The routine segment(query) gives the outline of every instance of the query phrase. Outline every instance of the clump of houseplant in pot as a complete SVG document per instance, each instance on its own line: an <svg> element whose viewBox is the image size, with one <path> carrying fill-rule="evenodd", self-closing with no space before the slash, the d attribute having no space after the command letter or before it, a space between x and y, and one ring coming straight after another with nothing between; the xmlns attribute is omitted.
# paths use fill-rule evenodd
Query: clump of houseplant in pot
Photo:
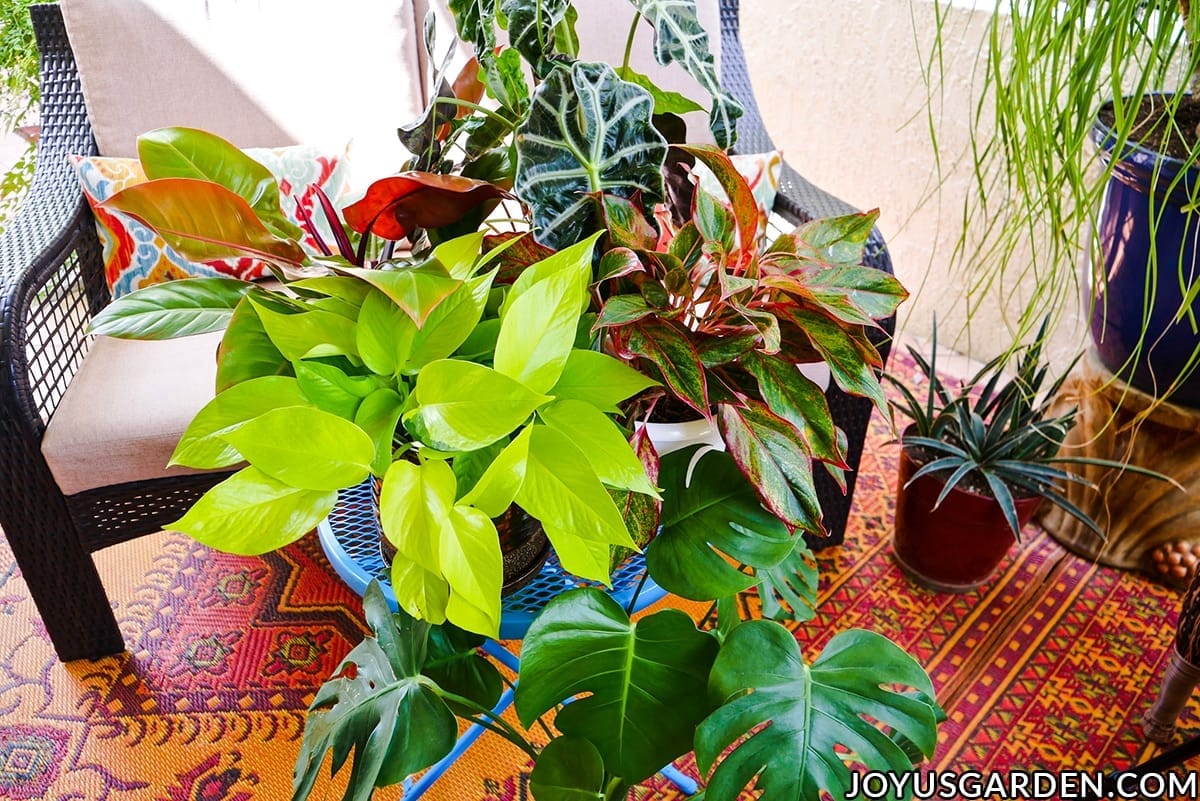
<svg viewBox="0 0 1200 801"><path fill-rule="evenodd" d="M1100 537L1105 536L1096 523L1060 492L1065 481L1090 486L1090 482L1070 470L1071 465L1097 465L1163 478L1152 471L1108 460L1058 455L1063 441L1075 423L1076 409L1052 416L1050 408L1066 374L1044 387L1050 369L1041 357L1048 321L1043 322L1037 340L1014 353L998 356L953 390L938 375L936 324L929 359L912 347L907 348L926 386L921 399L896 375L886 376L902 395L893 405L911 421L902 434L895 517L894 555L906 572L930 588L953 592L969 591L987 581L1043 501L1051 503L1080 520ZM1007 377L1004 369L1014 356L1017 360L1016 374Z"/></svg>

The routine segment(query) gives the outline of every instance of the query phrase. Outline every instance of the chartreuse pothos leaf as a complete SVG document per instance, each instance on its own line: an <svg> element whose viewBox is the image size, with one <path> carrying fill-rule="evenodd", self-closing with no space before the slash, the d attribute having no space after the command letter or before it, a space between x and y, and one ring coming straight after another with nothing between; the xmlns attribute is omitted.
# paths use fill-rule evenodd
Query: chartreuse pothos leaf
<svg viewBox="0 0 1200 801"><path fill-rule="evenodd" d="M400 608L420 619L439 625L447 620L446 611L449 599L450 588L448 583L440 573L428 570L402 554L397 554L393 560L390 573L393 588Z"/></svg>
<svg viewBox="0 0 1200 801"><path fill-rule="evenodd" d="M558 381L573 346L578 325L580 305L583 297L577 276L570 271L562 270L539 281L518 296L504 315L496 345L494 364L497 371L520 382L535 392L546 392Z"/></svg>
<svg viewBox="0 0 1200 801"><path fill-rule="evenodd" d="M442 525L449 517L455 501L456 479L450 467L444 461L432 460L419 465L403 460L392 463L383 480L380 498L380 516L384 534L396 547L399 553L430 571L438 572L440 563L439 541Z"/></svg>
<svg viewBox="0 0 1200 801"><path fill-rule="evenodd" d="M396 374L408 359L418 330L415 322L383 292L372 288L362 304L355 333L355 346L364 364L375 374L387 376Z"/></svg>
<svg viewBox="0 0 1200 801"><path fill-rule="evenodd" d="M396 429L403 411L404 399L399 393L389 388L379 388L362 400L354 414L354 423L370 437L375 446L375 457L372 463L372 474L383 477L392 462L392 448Z"/></svg>
<svg viewBox="0 0 1200 801"><path fill-rule="evenodd" d="M739 472L737 466L726 453L712 452L705 455L695 464L689 485L686 480L696 448L689 448L666 455L661 459L659 479L664 488L660 533L649 545L646 556L648 568L655 581L671 592L693 600L710 600L736 594L754 585L756 578L734 567L725 556L756 570L769 569L783 562L793 550L794 540L787 527L762 507L753 488Z"/></svg>
<svg viewBox="0 0 1200 801"><path fill-rule="evenodd" d="M335 366L316 361L299 361L293 364L297 382L308 400L319 408L348 420L353 420L356 412L363 399L379 388L380 384L368 376L350 376Z"/></svg>
<svg viewBox="0 0 1200 801"><path fill-rule="evenodd" d="M262 324L254 304L243 298L234 311L218 349L216 383L216 392L221 392L244 381L263 376L288 375L292 374L292 366L271 340Z"/></svg>
<svg viewBox="0 0 1200 801"><path fill-rule="evenodd" d="M609 545L635 547L617 508L582 452L562 433L543 425L533 425L530 431L524 478L514 500L526 511L541 522L564 567L579 576L605 582L609 580Z"/></svg>
<svg viewBox="0 0 1200 801"><path fill-rule="evenodd" d="M718 405L718 425L729 452L746 478L750 480L764 505L778 518L791 526L814 532L822 532L821 513L813 480L813 465L806 444L792 425L758 401L749 399L740 404L724 403Z"/></svg>
<svg viewBox="0 0 1200 801"><path fill-rule="evenodd" d="M182 518L163 527L187 534L201 543L225 552L243 555L256 555L280 548L298 539L313 528L330 513L337 499L337 492L301 489L273 478L252 466L243 469L218 484L203 495Z"/></svg>
<svg viewBox="0 0 1200 801"><path fill-rule="evenodd" d="M417 408L409 413L418 417L421 426L431 439L427 444L443 449L457 451L472 450L486 446L517 429L539 407L551 399L547 396L535 393L518 381L486 366L458 360L439 360L426 365L419 373L414 391Z"/></svg>
<svg viewBox="0 0 1200 801"><path fill-rule="evenodd" d="M440 562L442 572L451 588L446 611L447 619L461 628L490 637L498 636L501 610L501 587L503 580L503 563L497 530L493 522L484 512L470 506L456 505L443 527L440 542Z"/></svg>
<svg viewBox="0 0 1200 801"><path fill-rule="evenodd" d="M459 280L466 280L474 276L476 263L479 258L485 235L484 230L450 239L437 245L430 254L430 260L439 264L452 277Z"/></svg>
<svg viewBox="0 0 1200 801"><path fill-rule="evenodd" d="M610 66L597 63L576 62L570 66L557 66L534 93L530 114L517 133L518 166L514 186L517 195L532 208L537 239L556 250L578 241L598 227L597 209L589 193L606 193L628 198L640 191L647 205L661 200L664 194L662 168L667 152L666 142L652 124L653 98L638 85L620 80Z"/></svg>
<svg viewBox="0 0 1200 801"><path fill-rule="evenodd" d="M521 680L516 691L516 709L523 724L530 725L540 715L575 695L590 694L563 707L556 716L556 727L566 735L585 738L598 748L608 774L633 784L649 776L691 748L694 728L710 711L706 693L709 671L719 647L713 635L697 630L691 619L680 610L666 609L633 622L612 598L595 589L569 591L550 602L532 625L523 643Z"/></svg>
<svg viewBox="0 0 1200 801"><path fill-rule="evenodd" d="M581 737L564 736L553 739L540 753L530 777L530 788L537 801L605 801L604 761L600 753L590 741Z"/></svg>
<svg viewBox="0 0 1200 801"><path fill-rule="evenodd" d="M295 378L280 376L268 376L248 380L221 392L202 408L189 424L174 451L169 464L205 469L219 468L235 464L243 458L236 448L220 437L237 427L267 412L281 407L310 405L310 401L304 394Z"/></svg>
<svg viewBox="0 0 1200 801"><path fill-rule="evenodd" d="M545 424L567 436L583 453L601 481L609 487L634 491L658 497L657 489L648 480L645 469L619 427L605 414L586 402L569 399L561 399L541 408L537 414Z"/></svg>
<svg viewBox="0 0 1200 801"><path fill-rule="evenodd" d="M575 349L570 352L559 380L550 391L551 395L559 399L572 399L585 402L604 412L615 413L619 403L656 384L656 382L609 355L591 350Z"/></svg>
<svg viewBox="0 0 1200 801"><path fill-rule="evenodd" d="M350 783L343 801L368 801L374 788L398 783L411 774L428 767L450 752L458 735L454 715L438 693L434 683L422 675L429 625L403 614L392 616L377 584L371 584L364 596L364 610L379 638L367 638L346 656L334 677L323 686L311 705L295 770L293 801L308 799L327 753L333 751L331 770L336 775L353 749L355 753Z"/></svg>
<svg viewBox="0 0 1200 801"><path fill-rule="evenodd" d="M187 127L166 127L145 133L137 138L137 152L143 169L148 179L175 178L190 178L215 182L234 192L247 201L258 217L274 234L284 238L299 239L303 232L281 211L279 183L269 170L229 142L209 132Z"/></svg>
<svg viewBox="0 0 1200 801"><path fill-rule="evenodd" d="M758 620L740 624L726 639L712 669L709 691L724 703L696 729L696 760L703 774L711 772L706 797L712 801L733 801L754 779L762 801L797 801L817 798L823 790L834 798L845 798L850 788L850 772L844 760L862 763L870 770L904 772L913 770L913 762L893 739L897 734L913 742L927 758L936 746L937 709L932 685L922 666L883 636L867 631L851 630L834 636L811 668L805 664L793 633L775 622ZM914 688L922 697L885 688L897 685ZM891 736L881 728L891 727Z"/></svg>
<svg viewBox="0 0 1200 801"><path fill-rule="evenodd" d="M175 280L149 286L113 301L92 320L90 333L126 339L163 340L222 330L226 327L244 295L255 288L253 284L233 278L212 277Z"/></svg>
<svg viewBox="0 0 1200 801"><path fill-rule="evenodd" d="M289 360L343 355L357 357L357 334L355 321L333 311L313 307L306 311L290 313L273 308L265 301L250 294L251 303L255 306L260 322L275 347Z"/></svg>
<svg viewBox="0 0 1200 801"><path fill-rule="evenodd" d="M416 331L412 339L411 351L401 367L405 373L414 373L430 362L449 357L464 343L483 315L496 271L488 273L466 281L456 292L443 302L429 315L423 327Z"/></svg>
<svg viewBox="0 0 1200 801"><path fill-rule="evenodd" d="M439 262L427 262L416 266L390 270L351 268L344 271L360 278L381 291L395 302L420 328L437 306L451 296L462 282L452 277Z"/></svg>
<svg viewBox="0 0 1200 801"><path fill-rule="evenodd" d="M534 426L526 426L494 459L471 489L462 497L462 502L480 509L491 517L499 517L514 501L525 479L528 460L529 444Z"/></svg>
<svg viewBox="0 0 1200 801"><path fill-rule="evenodd" d="M736 123L743 113L743 109L736 99L722 88L714 59L709 47L708 36L698 19L695 0L631 0L637 9L654 27L656 32L655 53L659 63L665 65L676 61L711 95L710 128L716 142L722 149L728 150L736 141Z"/></svg>
<svg viewBox="0 0 1200 801"><path fill-rule="evenodd" d="M355 485L367 477L375 454L375 447L369 436L354 424L333 414L308 406L291 406L271 410L241 425L218 435L238 450L252 465L273 478L299 488L314 490L338 490Z"/></svg>
<svg viewBox="0 0 1200 801"><path fill-rule="evenodd" d="M500 309L500 317L505 317L515 301L531 288L542 281L564 272L574 275L578 283L578 290L581 294L579 313L586 310L589 303L587 294L592 275L591 261L595 243L603 232L597 232L583 240L544 257L538 258L522 270L514 281L511 288ZM546 250L534 242L535 247Z"/></svg>

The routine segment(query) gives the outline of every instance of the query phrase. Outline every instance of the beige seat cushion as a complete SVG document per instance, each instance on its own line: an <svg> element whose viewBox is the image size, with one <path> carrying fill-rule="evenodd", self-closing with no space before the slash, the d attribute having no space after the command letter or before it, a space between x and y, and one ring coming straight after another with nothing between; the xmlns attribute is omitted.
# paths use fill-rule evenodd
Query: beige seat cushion
<svg viewBox="0 0 1200 801"><path fill-rule="evenodd" d="M215 395L216 351L221 335L217 333L160 342L127 341L98 336L50 420L41 449L60 488L67 496L97 487L203 471L166 466L181 435L196 413Z"/></svg>
<svg viewBox="0 0 1200 801"><path fill-rule="evenodd" d="M396 127L413 119L423 108L423 85L418 68L416 24L412 0L253 0L61 0L64 20L79 69L82 88L101 156L133 157L137 135L168 124L198 127L215 132L242 147L272 147L306 143L336 152L353 139L351 153L355 184L395 172L407 156L396 137Z"/></svg>

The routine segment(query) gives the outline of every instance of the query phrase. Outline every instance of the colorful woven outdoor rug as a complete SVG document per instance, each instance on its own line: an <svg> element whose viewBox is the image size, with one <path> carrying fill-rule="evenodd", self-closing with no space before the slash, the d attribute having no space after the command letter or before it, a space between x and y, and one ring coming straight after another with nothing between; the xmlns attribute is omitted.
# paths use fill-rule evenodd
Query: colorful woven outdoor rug
<svg viewBox="0 0 1200 801"><path fill-rule="evenodd" d="M0 549L0 799L116 801L287 801L306 707L319 684L363 633L360 603L333 575L314 537L262 559L219 555L177 534L162 534L112 549L99 559L130 653L94 662L58 664L4 540ZM1173 634L1180 595L1135 575L1096 566L1069 553L1032 527L989 586L967 595L941 595L912 586L890 558L891 503L898 451L878 419L871 430L846 545L823 552L820 614L796 633L811 656L837 632L854 626L872 629L895 639L925 665L949 714L932 767L946 770L1121 769L1155 752L1142 738L1138 721L1154 697ZM518 750L487 735L425 797L441 801L515 801L528 798L528 765ZM639 801L683 798L673 785L658 779L633 794ZM1181 719L1182 735L1200 734L1200 708L1194 698ZM313 797L339 800L338 786L325 782ZM690 756L678 765L695 775ZM398 799L397 790L376 797Z"/></svg>

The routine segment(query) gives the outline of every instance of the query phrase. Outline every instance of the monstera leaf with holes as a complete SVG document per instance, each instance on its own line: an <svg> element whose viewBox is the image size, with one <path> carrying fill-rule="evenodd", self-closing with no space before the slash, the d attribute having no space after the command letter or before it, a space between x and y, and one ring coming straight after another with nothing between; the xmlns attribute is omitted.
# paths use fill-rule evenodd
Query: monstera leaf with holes
<svg viewBox="0 0 1200 801"><path fill-rule="evenodd" d="M933 754L941 711L933 700L933 685L918 663L883 636L863 630L846 631L834 637L811 667L805 664L792 632L772 621L752 621L736 627L723 644L710 676L709 693L723 704L700 724L696 734L697 765L708 776L707 801L734 801L753 780L762 801L804 801L821 797L822 790L834 798L846 798L852 780L847 762L864 764L869 770L911 772L914 761L898 742L914 745L925 758ZM898 684L910 689L903 692L891 688Z"/></svg>
<svg viewBox="0 0 1200 801"><path fill-rule="evenodd" d="M690 618L680 610L666 609L633 622L613 599L594 589L570 591L548 604L528 632L522 650L521 680L516 692L516 708L523 725L530 726L537 717L579 693L591 694L559 709L555 725L564 735L582 738L593 744L602 758L606 773L629 785L640 781L691 749L694 729L710 710L706 692L709 670L719 649L715 636L697 629Z"/></svg>
<svg viewBox="0 0 1200 801"><path fill-rule="evenodd" d="M698 20L695 0L631 0L634 6L656 28L655 54L659 63L665 65L675 62L682 66L711 96L710 127L716 142L723 149L730 149L736 141L736 125L744 110L738 101L722 87L714 59L709 47L708 36Z"/></svg>
<svg viewBox="0 0 1200 801"><path fill-rule="evenodd" d="M639 193L647 205L660 201L664 193L662 170L667 152L667 142L652 126L653 98L644 88L620 79L609 65L576 61L573 65L556 67L535 92L529 117L517 132L518 165L514 186L516 194L531 207L537 240L555 250L577 242L600 226L596 192L630 198Z"/></svg>

